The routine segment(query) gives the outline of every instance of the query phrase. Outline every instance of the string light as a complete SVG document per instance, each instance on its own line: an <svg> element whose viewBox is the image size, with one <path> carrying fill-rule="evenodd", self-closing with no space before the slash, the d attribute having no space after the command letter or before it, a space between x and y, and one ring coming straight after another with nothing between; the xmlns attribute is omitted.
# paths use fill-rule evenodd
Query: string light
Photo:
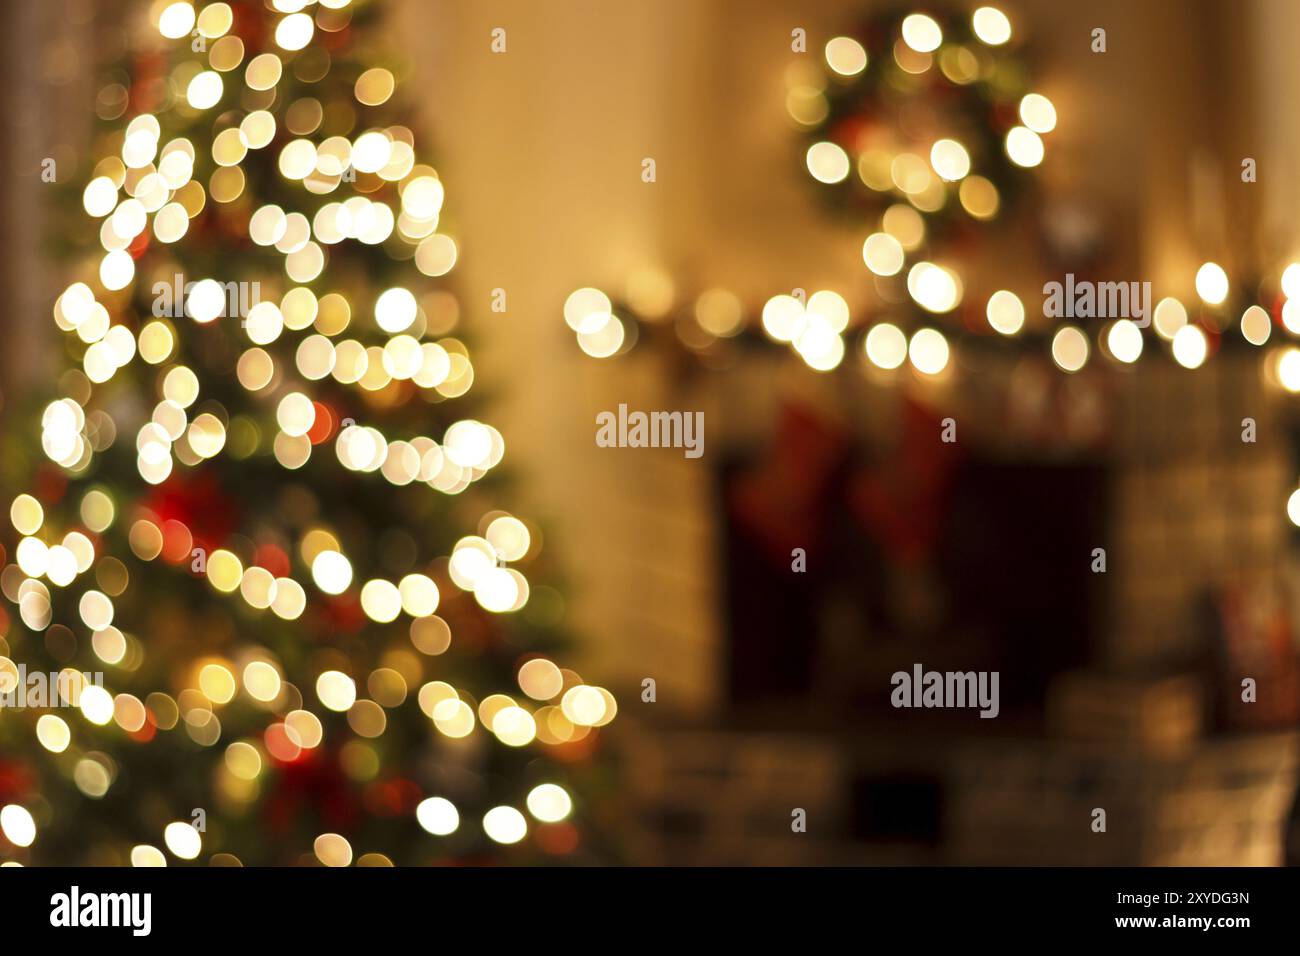
<svg viewBox="0 0 1300 956"><path fill-rule="evenodd" d="M1213 305L1221 304L1226 298L1229 290L1229 282L1226 273L1221 266L1212 262L1207 262L1200 267L1196 274L1195 285L1198 295L1206 302Z"/></svg>
<svg viewBox="0 0 1300 956"><path fill-rule="evenodd" d="M825 141L816 143L809 147L806 159L809 172L819 182L830 184L841 182L848 177L850 170L850 162L846 151L836 143Z"/></svg>
<svg viewBox="0 0 1300 956"><path fill-rule="evenodd" d="M1135 323L1127 319L1121 319L1112 325L1107 335L1106 341L1112 355L1122 363L1129 364L1137 361L1143 351L1143 340L1141 331Z"/></svg>
<svg viewBox="0 0 1300 956"><path fill-rule="evenodd" d="M910 48L920 53L929 53L938 49L943 40L942 32L938 23L930 17L923 14L911 14L904 18L901 27L902 38Z"/></svg>
<svg viewBox="0 0 1300 956"><path fill-rule="evenodd" d="M1010 40L1012 30L1010 22L1003 12L995 8L986 6L976 9L972 15L972 27L977 37L983 42L992 46L996 46L1004 44Z"/></svg>
<svg viewBox="0 0 1300 956"><path fill-rule="evenodd" d="M933 240L925 216L946 206L946 189L954 188L960 207L975 220L994 219L1003 204L999 187L972 168L972 151L955 139L943 137L928 144L869 144L855 157L826 133L836 129L824 93L830 83L853 86L892 68L919 75L939 61L943 79L960 89L987 78L977 65L961 64L964 47L948 41L943 27L932 16L913 12L898 24L891 57L876 56L861 40L845 36L832 38L824 50L826 76L819 78L802 68L787 72L787 104L794 119L813 130L804 160L811 178L827 186L845 183L854 167L869 196L883 194L898 198L883 210L879 230L864 237L862 262L873 275L885 280L906 271L908 295L923 313L942 315L954 311L964 299L964 281L954 268L910 257ZM757 324L771 342L788 343L812 370L826 371L839 366L847 327L832 327L793 296L781 294L767 299L756 322L733 309L725 325L712 326L702 296L695 306L697 326L704 335L679 333L687 347L703 354L719 339L734 337ZM1011 101L1021 124L1008 126L994 113L987 127L1000 130L1001 146L1015 167L1038 167L1046 157L1045 137L1058 128L1057 106L1041 92L1027 90ZM614 307L605 292L591 288L576 291L565 304L565 317L587 353L601 358L622 351L624 320L614 318ZM948 356L928 334L910 340L894 324L876 322L864 330L860 344L869 364L885 371L902 363L901 337L918 370L947 367ZM1155 306L1152 325L1156 335L1170 343L1174 362L1195 369L1210 357L1209 341L1202 330L1192 325L1180 300L1166 296ZM1104 354L1122 366L1136 363L1145 352L1143 331L1129 319L1108 324L1096 333ZM1081 371L1091 356L1088 332L1064 324L1049 333L1049 352L1055 365L1066 374ZM1025 328L1025 306L1015 293L1002 288L988 298L985 313L992 331L1010 339ZM973 12L970 25L978 41L994 49L1011 41L1012 23L1000 9L984 5ZM1231 289L1223 267L1211 262L1201 266L1193 279L1198 296L1209 305L1222 305ZM1280 284L1288 300L1281 309L1283 324L1300 335L1300 311L1290 300L1300 301L1300 262L1285 267ZM1241 332L1244 340L1257 347L1267 342L1272 324L1264 310L1254 305L1242 315ZM582 323L594 328L617 327L619 347L596 351L583 342ZM860 98L870 100L876 87L859 88ZM988 89L988 98L1006 97L1006 89ZM710 297L736 299L724 290L711 290ZM643 319L633 307L630 319Z"/></svg>
<svg viewBox="0 0 1300 956"><path fill-rule="evenodd" d="M938 330L931 328L922 328L913 335L908 346L908 356L916 370L927 375L937 375L945 369L949 360L950 350L947 340Z"/></svg>

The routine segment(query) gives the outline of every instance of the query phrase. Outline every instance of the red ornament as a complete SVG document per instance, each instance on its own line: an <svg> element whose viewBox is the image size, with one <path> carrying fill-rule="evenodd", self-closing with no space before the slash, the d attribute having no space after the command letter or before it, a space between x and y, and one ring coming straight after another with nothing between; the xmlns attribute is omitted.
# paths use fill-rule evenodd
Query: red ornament
<svg viewBox="0 0 1300 956"><path fill-rule="evenodd" d="M157 487L143 503L143 507L152 512L162 524L169 520L175 520L186 526L195 540L203 542L205 546L218 545L226 540L240 524L241 510L235 501L231 499L210 472L197 472L191 475L176 474Z"/></svg>
<svg viewBox="0 0 1300 956"><path fill-rule="evenodd" d="M268 543L260 546L256 550L253 563L269 572L276 577L287 577L290 571L290 562L289 557L282 548L274 544Z"/></svg>
<svg viewBox="0 0 1300 956"><path fill-rule="evenodd" d="M356 595L346 593L322 602L323 612L328 622L325 626L324 630L352 634L360 632L365 625L367 620Z"/></svg>
<svg viewBox="0 0 1300 956"><path fill-rule="evenodd" d="M336 755L323 753L319 749L305 750L301 759L282 765L277 784L268 796L264 806L264 820L269 830L283 834L305 816L313 817L318 825L336 832L345 832L356 825L361 815L361 809L352 786L342 772Z"/></svg>
<svg viewBox="0 0 1300 956"><path fill-rule="evenodd" d="M0 802L16 802L25 799L32 789L33 785L33 777L29 767L25 764L11 761L0 761Z"/></svg>
<svg viewBox="0 0 1300 956"><path fill-rule="evenodd" d="M138 234L127 247L127 251L131 256L133 260L138 260L142 257L149 247L150 243L149 233L147 230Z"/></svg>
<svg viewBox="0 0 1300 956"><path fill-rule="evenodd" d="M306 435L314 446L324 443L333 435L335 423L335 416L327 406L319 402L313 402L315 413L315 421Z"/></svg>
<svg viewBox="0 0 1300 956"><path fill-rule="evenodd" d="M135 57L130 72L132 78L129 90L129 112L135 115L155 112L158 106L157 97L159 86L158 81L166 66L166 57L160 53L143 53Z"/></svg>
<svg viewBox="0 0 1300 956"><path fill-rule="evenodd" d="M64 474L56 467L52 465L42 464L38 469L35 477L36 495L41 501L47 504L56 503L62 499L67 489L67 480Z"/></svg>
<svg viewBox="0 0 1300 956"><path fill-rule="evenodd" d="M567 822L539 825L534 832L534 839L538 846L546 853L555 856L564 856L572 853L578 848L580 836L577 828Z"/></svg>

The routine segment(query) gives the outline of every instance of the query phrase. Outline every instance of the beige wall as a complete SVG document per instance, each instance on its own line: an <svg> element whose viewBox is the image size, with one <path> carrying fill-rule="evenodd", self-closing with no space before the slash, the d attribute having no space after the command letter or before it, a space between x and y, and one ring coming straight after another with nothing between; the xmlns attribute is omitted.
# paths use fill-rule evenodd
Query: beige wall
<svg viewBox="0 0 1300 956"><path fill-rule="evenodd" d="M1256 0L1244 20L1249 53L1238 60L1242 67L1235 72L1249 87L1249 95L1241 100L1241 109L1252 118L1255 135L1248 143L1260 166L1259 189L1255 205L1260 217L1259 240L1263 253L1281 259L1300 259L1300 231L1297 227L1297 212L1300 208L1300 122L1296 109L1296 91L1300 89L1300 58L1296 54L1294 38L1300 34L1300 6L1288 0Z"/></svg>
<svg viewBox="0 0 1300 956"><path fill-rule="evenodd" d="M5 30L0 39L0 79L6 92L0 104L4 177L0 182L0 281L6 291L6 307L0 311L0 328L5 336L5 348L0 356L0 385L7 398L16 397L29 382L38 381L56 367L56 353L50 349L52 294L60 277L51 270L41 230L59 228L46 206L57 186L42 180L44 160L55 159L56 182L65 183L77 177L80 153L89 137L95 86L93 74L82 67L89 61L114 54L116 44L104 38L95 49L96 16L112 14L108 4L97 6L89 0L67 0L61 4L14 3L5 12Z"/></svg>
<svg viewBox="0 0 1300 956"><path fill-rule="evenodd" d="M435 160L449 187L445 220L463 240L459 287L478 342L484 386L501 396L494 418L522 475L521 504L555 528L547 547L558 548L570 573L570 620L586 640L585 667L610 684L656 677L662 700L701 702L713 691L711 635L716 633L710 580L700 572L712 546L705 470L668 453L632 456L595 447L595 414L624 400L639 407L669 407L686 399L663 393L665 383L648 362L598 363L582 355L558 312L568 292L586 283L614 287L628 271L652 263L675 271L684 260L666 257L679 223L698 201L688 111L678 106L702 99L695 82L707 6L698 4L519 3L485 5L461 3L413 4L405 13L417 40L418 88L426 91L437 142ZM489 53L489 33L496 26L507 28L507 54ZM655 157L660 181L650 186L640 181L641 159ZM508 313L488 312L490 289L507 290Z"/></svg>

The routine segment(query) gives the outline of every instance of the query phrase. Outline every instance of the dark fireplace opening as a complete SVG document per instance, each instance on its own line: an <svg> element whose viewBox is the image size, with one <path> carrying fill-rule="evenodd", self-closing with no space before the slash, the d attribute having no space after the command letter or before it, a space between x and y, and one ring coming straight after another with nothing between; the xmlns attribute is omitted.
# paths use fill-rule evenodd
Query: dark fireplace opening
<svg viewBox="0 0 1300 956"><path fill-rule="evenodd" d="M926 671L998 670L1003 718L1037 720L1051 676L1093 661L1105 607L1107 574L1094 570L1106 542L1107 472L1101 463L1004 461L969 453L942 467L942 481L889 474L897 465L854 462L848 455L831 469L814 495L792 493L788 507L754 507L748 493L771 460L732 459L720 471L719 484L727 518L721 562L725 589L727 699L734 717L753 723L833 724L846 714L890 718L891 674L921 665ZM940 714L913 714L922 719L944 719Z"/></svg>

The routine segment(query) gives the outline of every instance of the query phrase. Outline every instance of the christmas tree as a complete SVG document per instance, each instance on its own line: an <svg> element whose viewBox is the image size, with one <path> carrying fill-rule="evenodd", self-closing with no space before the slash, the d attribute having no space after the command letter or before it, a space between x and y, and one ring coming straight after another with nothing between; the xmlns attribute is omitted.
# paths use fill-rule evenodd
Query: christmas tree
<svg viewBox="0 0 1300 956"><path fill-rule="evenodd" d="M557 592L524 576L542 571L538 528L499 507L503 435L463 410L476 370L462 336L466 320L445 282L459 251L443 220L444 182L420 158L390 70L373 48L378 5L346 0L250 0L201 6L179 1L138 8L151 34L95 103L102 125L69 214L68 282L52 308L66 347L67 367L26 421L11 407L6 480L14 487L1 584L11 607L0 644L0 860L41 864L414 864L441 861L589 859L592 841L573 824L574 778L617 708L611 695L550 660L563 607Z"/></svg>

